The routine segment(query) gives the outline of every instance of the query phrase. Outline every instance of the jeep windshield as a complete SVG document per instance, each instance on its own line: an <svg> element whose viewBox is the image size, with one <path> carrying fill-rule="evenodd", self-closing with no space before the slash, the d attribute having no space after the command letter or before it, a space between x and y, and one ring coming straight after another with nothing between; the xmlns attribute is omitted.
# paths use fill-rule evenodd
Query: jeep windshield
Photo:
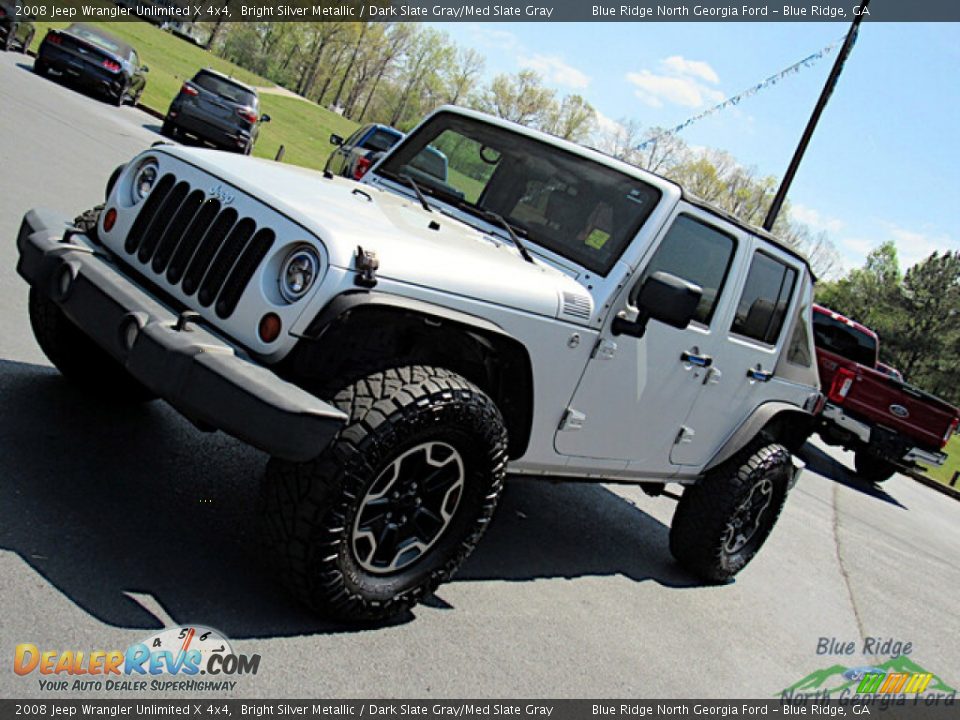
<svg viewBox="0 0 960 720"><path fill-rule="evenodd" d="M386 178L411 177L423 192L485 220L491 212L503 217L522 237L603 276L607 274L660 200L660 191L649 184L604 165L552 145L481 120L450 113L439 113L401 144L375 171Z"/></svg>

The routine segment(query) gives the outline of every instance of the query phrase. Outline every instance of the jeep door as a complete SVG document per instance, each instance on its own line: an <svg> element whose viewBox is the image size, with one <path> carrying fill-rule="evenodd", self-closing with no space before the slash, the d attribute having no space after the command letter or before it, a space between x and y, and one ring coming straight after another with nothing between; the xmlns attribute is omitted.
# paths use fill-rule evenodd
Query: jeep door
<svg viewBox="0 0 960 720"><path fill-rule="evenodd" d="M609 314L596 349L571 400L566 419L556 436L555 447L560 454L594 460L579 463L587 467L598 461L622 461L621 468L636 467L638 475L669 476L678 470L670 456L685 421L703 388L709 369L702 366L716 335L726 329L719 318L727 317L730 302L729 277L739 249L736 236L719 228L710 214L682 202L644 259L639 277L624 287ZM650 274L665 271L702 287L703 294L694 319L686 329L677 329L651 319L642 338L612 334L611 324L618 311L636 317L636 309L630 306L629 298ZM567 464L576 465L573 457Z"/></svg>
<svg viewBox="0 0 960 720"><path fill-rule="evenodd" d="M810 284L806 277L806 267L803 262L766 240L736 229L740 243L749 254L739 265L740 271L730 285L737 302L728 303L717 315L717 331L703 347L711 359L702 388L683 423L683 438L671 450L671 463L686 466L704 467L728 439L757 407L772 400L791 400L801 406L810 392L810 386L793 382L782 371L781 355L787 352L788 338L799 297ZM809 313L809 299L805 305Z"/></svg>

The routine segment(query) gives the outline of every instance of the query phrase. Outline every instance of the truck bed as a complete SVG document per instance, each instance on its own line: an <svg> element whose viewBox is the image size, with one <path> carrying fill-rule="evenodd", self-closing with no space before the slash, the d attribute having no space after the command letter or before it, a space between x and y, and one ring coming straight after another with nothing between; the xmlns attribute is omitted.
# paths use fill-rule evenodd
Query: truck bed
<svg viewBox="0 0 960 720"><path fill-rule="evenodd" d="M957 412L955 408L945 401L884 373L858 364L823 349L818 349L818 362L825 389L829 390L840 367L853 374L854 380L845 397L841 400L831 396L830 401L841 406L846 413L867 423L881 426L910 440L925 450L939 450Z"/></svg>

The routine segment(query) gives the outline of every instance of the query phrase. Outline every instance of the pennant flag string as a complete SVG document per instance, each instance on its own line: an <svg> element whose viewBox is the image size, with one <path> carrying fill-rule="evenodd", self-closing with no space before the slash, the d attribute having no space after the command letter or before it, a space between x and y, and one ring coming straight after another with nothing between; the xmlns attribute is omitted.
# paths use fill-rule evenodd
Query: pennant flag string
<svg viewBox="0 0 960 720"><path fill-rule="evenodd" d="M809 68L834 51L843 43L845 37L841 37L829 45L745 90L690 118L676 126L642 142L635 147L635 151L640 151L662 138L676 133L699 121L728 107L738 105L741 101L754 95L766 88L776 85L778 81L791 74L799 73L802 68Z"/></svg>

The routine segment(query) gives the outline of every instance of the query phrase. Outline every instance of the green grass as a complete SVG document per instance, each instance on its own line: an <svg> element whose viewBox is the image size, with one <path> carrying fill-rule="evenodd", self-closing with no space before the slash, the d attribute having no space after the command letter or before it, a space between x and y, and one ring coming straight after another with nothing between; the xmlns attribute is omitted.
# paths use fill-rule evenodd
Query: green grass
<svg viewBox="0 0 960 720"><path fill-rule="evenodd" d="M150 68L141 102L151 108L165 113L184 80L189 79L199 69L209 67L232 76L244 83L261 87L274 86L272 82L163 31L151 24L142 22L91 23L126 41L137 50L143 63ZM329 143L329 135L334 132L347 137L358 125L315 104L296 99L261 92L262 111L271 116L271 122L262 125L258 142L254 152L257 156L273 158L281 144L286 148L284 162L322 169L333 148ZM35 51L48 29L65 27L68 23L37 22L37 32L33 45Z"/></svg>
<svg viewBox="0 0 960 720"><path fill-rule="evenodd" d="M955 435L947 444L944 450L948 455L946 462L942 466L929 468L924 471L927 476L940 482L948 485L953 476L956 471L960 470L960 436ZM960 480L955 487L960 491Z"/></svg>

